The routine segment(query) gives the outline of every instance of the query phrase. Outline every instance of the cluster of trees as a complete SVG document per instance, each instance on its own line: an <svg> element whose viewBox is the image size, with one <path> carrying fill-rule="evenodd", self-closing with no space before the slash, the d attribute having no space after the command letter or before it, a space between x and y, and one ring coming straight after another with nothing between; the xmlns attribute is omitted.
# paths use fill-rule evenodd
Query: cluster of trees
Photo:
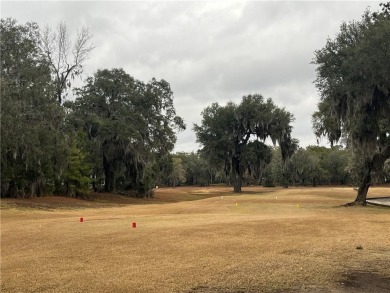
<svg viewBox="0 0 390 293"><path fill-rule="evenodd" d="M337 145L330 148L315 146L310 146L297 149L287 162L283 162L280 149L279 147L268 147L264 151L265 157L260 164L255 162L255 160L251 160L253 166L258 169L253 170L250 166L243 172L242 183L244 186L249 185L262 185L268 187L281 186L285 187L292 186L342 185L347 186L358 186L361 175L361 170L362 160L355 155L351 149ZM231 177L226 172L223 165L213 165L202 152L194 153L185 153L181 152L169 156L172 161L166 161L168 168L164 169L163 175L158 178L158 185L170 186L189 185L207 186L213 184L223 184L232 185ZM385 164L384 169L380 172L374 174L372 184L380 184L389 182L390 178L390 159Z"/></svg>
<svg viewBox="0 0 390 293"><path fill-rule="evenodd" d="M328 40L323 48L316 51L313 63L317 65L317 78L315 82L320 98L317 111L313 115L313 126L316 137L326 136L331 143L331 148L315 147L299 148L298 141L291 136L293 115L259 94L245 95L239 104L230 102L225 105L214 103L204 109L201 123L193 128L198 141L203 147L196 153L172 153L176 139L175 132L185 129L183 119L176 115L170 85L166 81L153 79L147 83L137 80L121 69L104 69L87 78L83 86L73 91L75 99L66 99L74 79L82 73L84 63L92 51L91 35L87 29L82 29L72 43L65 24L60 23L55 31L48 29L42 30L34 23L19 25L12 19L1 20L1 136L1 196L31 196L53 193L73 195L89 190L122 191L137 196L148 196L156 184L175 186L182 184L204 185L223 182L233 185L235 192L240 192L243 184L281 185L286 187L293 184L355 184L359 186L355 204L365 204L369 186L375 181L383 182L389 177L390 139L390 3L381 4L381 12L365 12L361 20L342 24L336 37ZM346 149L334 145L342 139ZM273 147L264 144L267 139L273 142Z"/></svg>
<svg viewBox="0 0 390 293"><path fill-rule="evenodd" d="M368 190L373 181L388 175L383 175L389 169L390 145L390 2L380 4L382 10L378 12L365 11L361 20L342 24L339 32L335 39L328 39L324 48L316 51L313 63L317 65L317 78L315 83L320 95L320 100L317 111L313 115L313 126L315 134L319 137L324 136L328 138L332 146L341 139L345 142L350 152L349 159L341 149L332 149L327 156L320 148L299 149L293 156L298 147L298 142L291 137L291 123L294 117L288 112L275 106L271 100L264 101L263 97L259 94L244 96L240 105L232 103L222 106L215 103L205 109L202 114L203 118L201 125L194 125L197 140L202 146L200 153L210 165L219 170L222 165L236 192L240 192L244 177L248 175L260 179L264 174L271 186L276 181L286 186L294 182L304 183L310 181L314 185L325 182L336 183L356 182L359 186L354 204L365 204ZM267 138L279 143L279 149L270 155L269 147L263 144ZM263 168L273 160L271 167Z"/></svg>
<svg viewBox="0 0 390 293"><path fill-rule="evenodd" d="M65 99L74 79L82 73L83 64L93 49L90 41L92 36L86 29L82 29L73 43L64 24L60 23L55 31L48 29L40 30L37 24L29 23L22 25L11 19L2 19L0 25L1 37L1 121L1 197L37 196L51 193L71 195L79 195L91 188L95 190L103 189L109 192L122 190L137 196L148 196L155 184L155 178L159 171L160 159L169 154L173 148L176 140L175 131L185 129L183 119L176 115L173 103L173 94L167 81L152 79L148 84L135 79L121 69L99 70L92 76L88 77L84 85L74 91L74 99Z"/></svg>
<svg viewBox="0 0 390 293"><path fill-rule="evenodd" d="M158 185L171 186L173 187L181 185L190 185L205 186L213 184L229 184L230 180L230 177L226 175L223 168L212 164L209 160L199 153L190 152L192 153L178 152L169 156L165 162L159 177L158 178Z"/></svg>
<svg viewBox="0 0 390 293"><path fill-rule="evenodd" d="M354 159L351 151L340 146L336 146L329 148L314 146L309 146L306 148L300 148L292 155L290 160L287 163L286 170L283 174L282 161L276 149L273 150L273 155L270 164L266 166L263 179L265 186L274 186L278 185L286 187L293 185L297 185L304 186L309 185L313 186L322 185L353 185L357 183L355 180L356 176L356 170L353 165Z"/></svg>

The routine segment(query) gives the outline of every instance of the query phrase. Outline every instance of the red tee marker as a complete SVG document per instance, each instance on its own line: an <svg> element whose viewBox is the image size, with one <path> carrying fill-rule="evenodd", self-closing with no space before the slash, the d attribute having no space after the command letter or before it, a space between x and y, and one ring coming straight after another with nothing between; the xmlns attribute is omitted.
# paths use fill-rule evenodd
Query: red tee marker
<svg viewBox="0 0 390 293"><path fill-rule="evenodd" d="M83 222L83 217L80 217L80 222Z"/></svg>
<svg viewBox="0 0 390 293"><path fill-rule="evenodd" d="M133 222L132 224L132 228L136 228L136 222Z"/></svg>

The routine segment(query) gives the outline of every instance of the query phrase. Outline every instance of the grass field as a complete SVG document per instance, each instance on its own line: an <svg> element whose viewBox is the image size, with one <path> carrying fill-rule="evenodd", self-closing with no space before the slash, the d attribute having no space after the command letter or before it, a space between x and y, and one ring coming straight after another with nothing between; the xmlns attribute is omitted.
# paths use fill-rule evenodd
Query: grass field
<svg viewBox="0 0 390 293"><path fill-rule="evenodd" d="M291 188L287 189L252 187L244 188L242 194L236 195L225 187L191 188L158 188L153 199L129 199L121 196L97 195L93 201L85 201L55 197L28 199L2 199L1 204L1 292L390 292L390 209L382 207L346 207L340 206L353 200L356 192L351 188ZM390 195L390 188L370 188L370 197ZM133 221L138 225L132 229Z"/></svg>

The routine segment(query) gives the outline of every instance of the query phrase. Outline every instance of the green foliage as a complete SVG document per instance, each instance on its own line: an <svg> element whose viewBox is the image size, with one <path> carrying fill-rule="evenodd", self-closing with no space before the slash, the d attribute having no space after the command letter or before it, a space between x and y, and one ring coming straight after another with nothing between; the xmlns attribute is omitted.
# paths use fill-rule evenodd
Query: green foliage
<svg viewBox="0 0 390 293"><path fill-rule="evenodd" d="M174 157L180 158L184 169L186 178L185 180L185 184L190 185L194 185L205 186L213 183L217 183L226 182L225 178L221 178L221 172L223 175L223 167L219 166L215 167L209 160L200 153L176 153Z"/></svg>
<svg viewBox="0 0 390 293"><path fill-rule="evenodd" d="M300 148L295 152L287 163L283 164L279 148L272 149L272 158L270 164L266 166L263 176L265 179L264 186L270 186L279 185L283 186L290 185L313 185L313 186L326 184L343 185L352 183L355 170L351 163L357 161L351 159L352 154L349 150L336 146L332 148L328 148L315 146L308 146L306 149Z"/></svg>
<svg viewBox="0 0 390 293"><path fill-rule="evenodd" d="M66 186L66 195L71 196L81 196L89 191L91 168L86 159L87 156L84 150L77 145L77 141L75 139L71 139L69 146L67 150L67 166L64 173L64 177ZM77 140L82 141L83 140Z"/></svg>
<svg viewBox="0 0 390 293"><path fill-rule="evenodd" d="M159 170L158 175L157 184L160 185L170 185L170 176L173 172L173 158L171 154L167 154L159 158L157 158L157 162Z"/></svg>
<svg viewBox="0 0 390 293"><path fill-rule="evenodd" d="M68 36L66 25L61 22L56 33L49 28L43 31L34 23L19 25L12 19L1 19L1 95L2 99L1 116L1 196L32 196L55 192L70 195L78 195L87 191L91 182L93 190L98 191L104 183L105 191L125 190L138 196L150 196L158 174L158 159L167 155L173 149L176 139L175 131L185 129L183 119L176 115L173 103L173 94L167 81L153 79L147 84L136 80L121 69L99 70L94 76L87 79L86 84L75 92L77 100L62 103L67 89L71 88L71 79L82 72L83 63L88 57L93 48L90 44L92 35L84 27L79 33L72 45ZM184 178L179 171L175 178L180 181Z"/></svg>
<svg viewBox="0 0 390 293"><path fill-rule="evenodd" d="M328 135L329 139L334 141L340 138L341 132L346 132L355 146L369 153L376 149L377 145L386 145L390 141L384 135L388 132L390 123L389 92L390 82L388 78L390 74L390 53L386 48L390 48L390 19L387 13L371 14L368 10L359 22L343 23L338 34L334 40L328 40L324 48L317 51L314 63L318 65L316 85L320 92L321 96L319 111L314 114L315 125L318 135ZM332 119L332 123L326 122ZM337 134L331 135L337 130Z"/></svg>
<svg viewBox="0 0 390 293"><path fill-rule="evenodd" d="M183 152L179 155L175 154L168 154L159 159L158 160L159 167L160 171L159 173L158 184L161 185L173 186L174 187L182 184L187 181L186 172L186 168L184 164L182 158L186 156Z"/></svg>
<svg viewBox="0 0 390 293"><path fill-rule="evenodd" d="M372 13L367 10L363 15L361 20L342 24L338 35L333 39L329 39L323 49L315 52L314 62L317 66L317 73L316 86L320 93L321 97L317 112L313 113L313 125L317 136L326 135L330 141L335 142L343 135L348 138L349 142L353 147L363 158L364 162L360 188L356 202L364 203L371 178L371 171L378 171L383 169L383 164L390 156L390 49L390 16L387 4L382 4L382 13Z"/></svg>
<svg viewBox="0 0 390 293"><path fill-rule="evenodd" d="M277 185L284 186L282 187L287 187L294 184L294 164L293 160L294 156L293 155L289 161L283 161L281 152L279 147L274 147L272 150L271 160L269 164L265 168L263 176L264 180L263 185L266 187L273 187Z"/></svg>
<svg viewBox="0 0 390 293"><path fill-rule="evenodd" d="M36 23L28 23L24 25L18 25L14 19L2 19L0 27L1 33L1 96L2 103L1 112L1 182L2 196L30 196L41 195L48 192L52 192L57 184L65 162L64 152L65 146L63 133L61 132L64 113L62 108L55 102L49 68L45 59L41 56L39 48L39 29Z"/></svg>
<svg viewBox="0 0 390 293"><path fill-rule="evenodd" d="M282 185L283 180L282 176L283 164L281 157L280 149L278 147L274 147L271 151L271 160L269 164L265 167L263 175L264 180L263 182L263 186L268 187L275 187L277 184Z"/></svg>
<svg viewBox="0 0 390 293"><path fill-rule="evenodd" d="M249 168L253 170L254 163L249 164L248 158L256 156L256 160L264 161L268 160L264 145L259 143L270 137L274 143L278 142L280 146L283 162L284 162L291 156L297 145L297 141L291 138L291 128L290 124L293 120L293 116L289 112L275 106L271 99L265 100L260 94L245 96L242 99L241 104L237 105L231 102L224 106L220 106L216 103L206 108L202 113L203 118L200 126L194 124L194 130L197 136L197 141L203 145L202 153L216 165L224 164L226 173L230 175L236 192L240 192L243 178L245 171Z"/></svg>
<svg viewBox="0 0 390 293"><path fill-rule="evenodd" d="M185 170L183 166L182 161L181 159L177 157L173 157L173 169L171 174L170 175L170 179L172 183L173 188L174 187L183 183L186 181L186 176Z"/></svg>
<svg viewBox="0 0 390 293"><path fill-rule="evenodd" d="M247 145L242 153L242 166L246 171L245 178L247 182L251 181L252 183L256 183L257 185L261 184L264 169L271 161L272 156L271 149L266 145L263 142L255 140L257 141L250 141Z"/></svg>
<svg viewBox="0 0 390 293"><path fill-rule="evenodd" d="M173 148L176 141L175 130L185 129L182 119L176 115L173 105L173 95L168 83L164 80L158 81L154 79L146 84L136 80L121 69L113 69L111 70L100 70L92 77L88 78L85 86L77 91L77 100L73 103L69 102L64 105L71 110L69 118L72 124L76 127L84 130L95 150L93 162L101 161L100 166L96 168L94 176L99 177L103 176L105 180L105 191L126 190L135 190L146 196L155 184L157 157L162 157L168 154ZM99 171L104 173L99 175Z"/></svg>

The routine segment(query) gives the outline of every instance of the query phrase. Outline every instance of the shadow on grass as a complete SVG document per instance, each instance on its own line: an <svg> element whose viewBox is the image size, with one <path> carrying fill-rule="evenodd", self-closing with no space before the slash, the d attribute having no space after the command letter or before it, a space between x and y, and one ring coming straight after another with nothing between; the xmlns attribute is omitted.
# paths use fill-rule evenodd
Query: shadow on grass
<svg viewBox="0 0 390 293"><path fill-rule="evenodd" d="M19 199L11 198L1 199L1 210L9 209L49 211L61 210L80 209L97 208L118 207L132 205L142 205L159 204L176 203L194 201L223 196L233 196L263 194L274 192L274 190L250 190L239 193L234 193L230 187L214 188L208 188L196 187L190 188L186 187L182 188L163 188L152 197L148 198L137 198L111 193L89 193L87 199L73 198L57 196L38 197L29 199Z"/></svg>
<svg viewBox="0 0 390 293"><path fill-rule="evenodd" d="M362 293L366 292L385 293L390 292L390 277L382 275L378 272L364 271L353 271L341 275L341 278L333 284L326 287L314 284L308 285L303 285L302 287L282 288L275 288L259 287L250 285L245 287L220 287L206 286L202 285L191 288L187 293L214 293L218 292L225 293L263 292L286 293L328 293L332 292L349 293Z"/></svg>

